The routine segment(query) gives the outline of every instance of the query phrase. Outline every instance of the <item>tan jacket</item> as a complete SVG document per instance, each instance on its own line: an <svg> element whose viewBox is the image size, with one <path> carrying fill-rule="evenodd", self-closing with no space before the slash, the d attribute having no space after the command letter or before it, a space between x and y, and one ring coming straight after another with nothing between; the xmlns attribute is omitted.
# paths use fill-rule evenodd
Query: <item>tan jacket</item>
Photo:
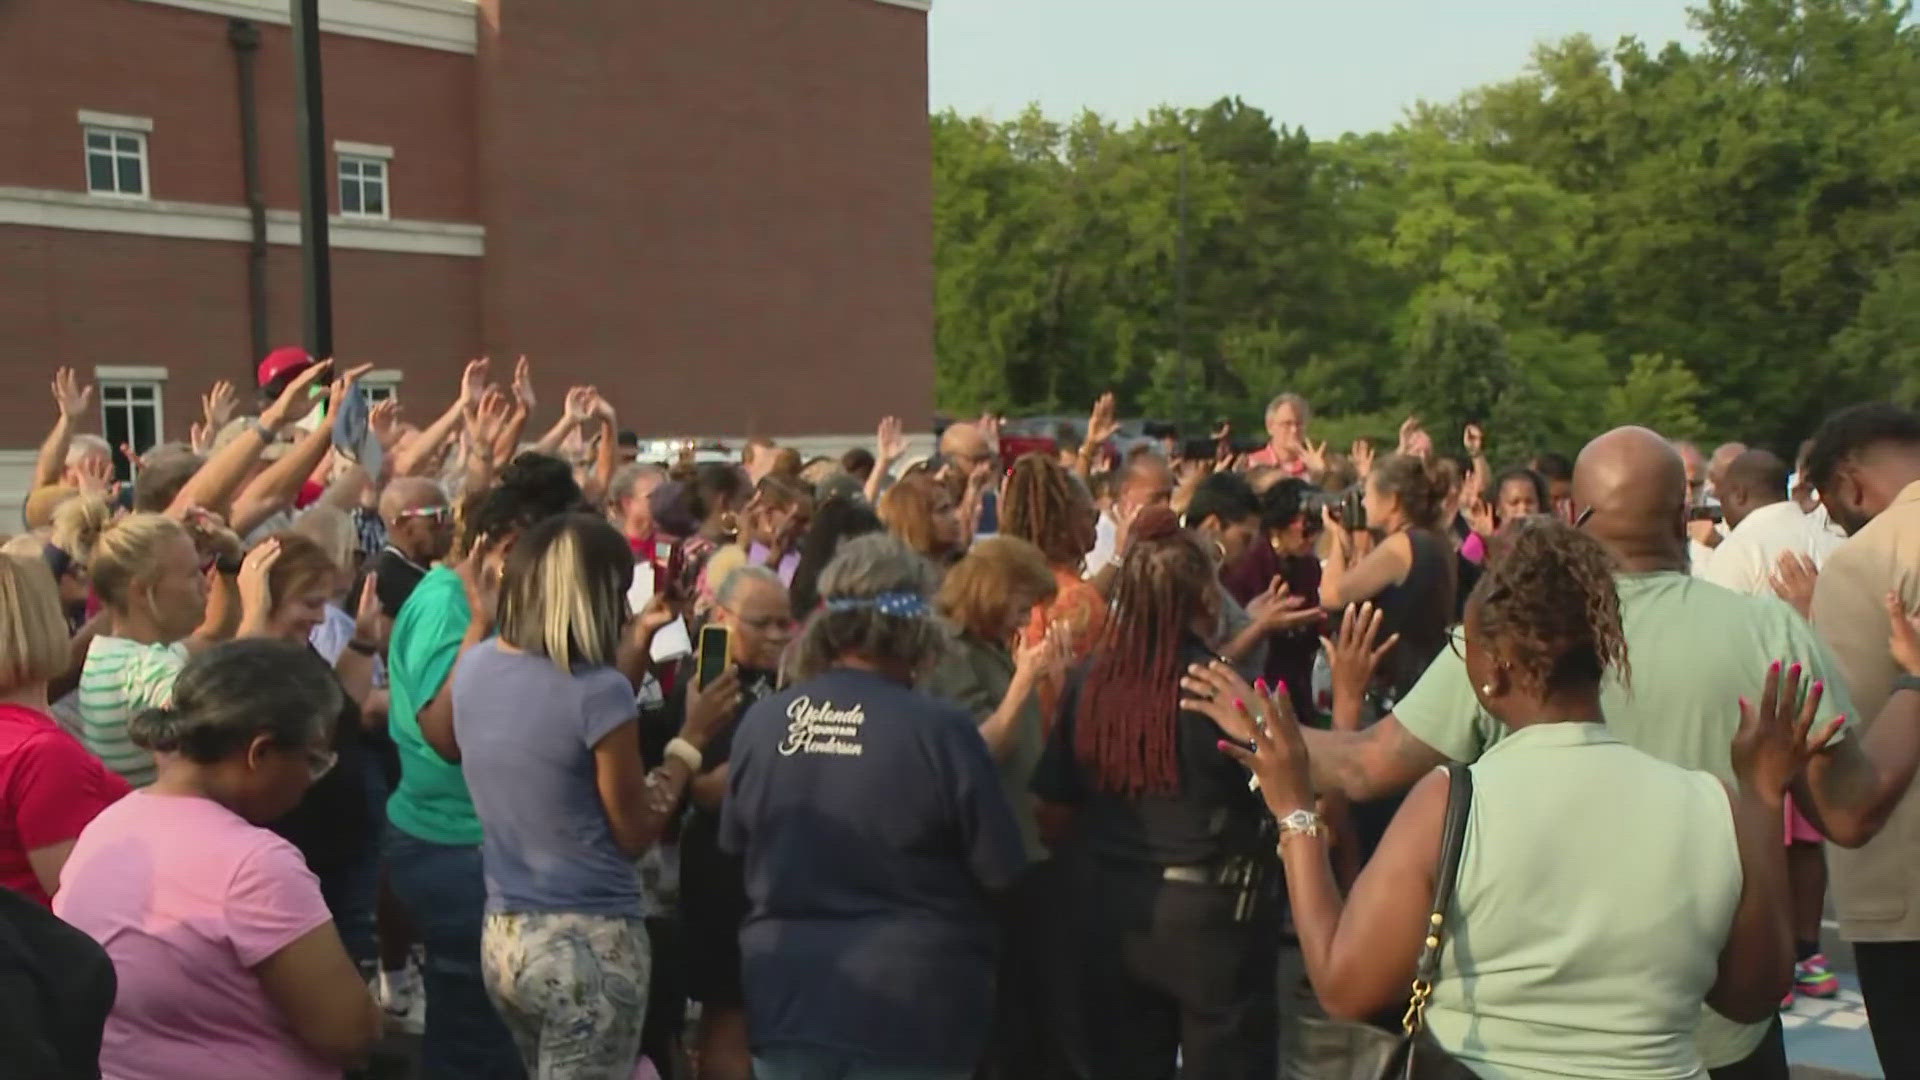
<svg viewBox="0 0 1920 1080"><path fill-rule="evenodd" d="M1889 508L1832 553L1819 575L1813 605L1813 622L1835 656L1848 685L1862 733L1872 724L1887 700L1898 668L1890 652L1886 592L1897 592L1911 611L1920 604L1920 481L1908 486ZM1828 862L1843 937L1851 942L1920 941L1920 797L1911 786L1879 835L1857 851L1828 845Z"/></svg>

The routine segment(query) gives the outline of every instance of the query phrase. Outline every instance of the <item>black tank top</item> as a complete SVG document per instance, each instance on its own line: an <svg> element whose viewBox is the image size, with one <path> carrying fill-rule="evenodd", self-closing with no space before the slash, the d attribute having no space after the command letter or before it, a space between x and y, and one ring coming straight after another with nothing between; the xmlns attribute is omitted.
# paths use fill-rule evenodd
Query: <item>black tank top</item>
<svg viewBox="0 0 1920 1080"><path fill-rule="evenodd" d="M1412 563L1405 580L1378 593L1373 602L1383 614L1381 640L1395 633L1401 635L1398 645L1383 658L1377 677L1378 685L1396 701L1407 693L1446 643L1455 608L1456 585L1453 548L1443 536L1416 527L1406 532L1412 548Z"/></svg>

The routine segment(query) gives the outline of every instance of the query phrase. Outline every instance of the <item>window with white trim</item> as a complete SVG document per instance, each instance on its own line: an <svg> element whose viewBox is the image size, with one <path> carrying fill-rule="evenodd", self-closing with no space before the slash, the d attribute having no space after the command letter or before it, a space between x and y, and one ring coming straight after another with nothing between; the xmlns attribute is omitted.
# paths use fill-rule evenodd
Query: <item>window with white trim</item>
<svg viewBox="0 0 1920 1080"><path fill-rule="evenodd" d="M149 193L146 133L136 130L89 125L83 128L88 190L90 194L148 199Z"/></svg>
<svg viewBox="0 0 1920 1080"><path fill-rule="evenodd" d="M131 479L132 463L125 460L119 449L124 445L130 447L136 455L143 454L162 440L162 404L161 383L153 380L117 380L102 379L99 386L102 415L102 434L113 450L116 472L121 480Z"/></svg>
<svg viewBox="0 0 1920 1080"><path fill-rule="evenodd" d="M362 393L369 405L393 399L397 396L398 384L390 381L379 381L368 378L362 380L359 385Z"/></svg>
<svg viewBox="0 0 1920 1080"><path fill-rule="evenodd" d="M343 217L387 219L389 215L388 184L388 160L378 157L348 154L339 154L338 159L340 212Z"/></svg>

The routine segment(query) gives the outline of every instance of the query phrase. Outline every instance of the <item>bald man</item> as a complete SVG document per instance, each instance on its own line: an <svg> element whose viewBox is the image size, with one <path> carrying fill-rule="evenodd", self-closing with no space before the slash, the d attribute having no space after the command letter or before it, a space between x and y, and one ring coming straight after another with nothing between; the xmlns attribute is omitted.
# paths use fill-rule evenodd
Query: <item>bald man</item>
<svg viewBox="0 0 1920 1080"><path fill-rule="evenodd" d="M387 542L368 568L375 578L383 612L393 618L432 565L446 557L452 546L453 522L447 495L438 482L421 477L406 476L393 479L380 495L379 513L387 529Z"/></svg>
<svg viewBox="0 0 1920 1080"><path fill-rule="evenodd" d="M1122 468L1121 481L1115 508L1101 515L1096 525L1096 543L1086 560L1085 576L1095 579L1113 564L1118 538L1117 515L1130 515L1149 506L1170 504L1176 479L1169 463L1155 452L1132 454Z"/></svg>
<svg viewBox="0 0 1920 1080"><path fill-rule="evenodd" d="M1831 655L1792 609L1774 599L1742 595L1689 576L1686 551L1690 490L1679 452L1653 431L1621 427L1589 443L1576 464L1573 495L1577 523L1612 553L1631 667L1631 689L1612 676L1602 692L1603 713L1613 735L1653 756L1733 782L1729 745L1739 722L1738 699L1760 700L1770 664L1801 665L1806 678L1826 681L1819 725L1852 709ZM1472 762L1510 732L1480 709L1459 654L1451 649L1442 651L1411 692L1375 725L1357 733L1304 730L1317 786L1361 801L1404 791L1445 760ZM1835 843L1856 848L1874 837L1920 765L1920 694L1900 694L1862 734L1853 727L1794 784L1794 801L1821 832ZM1708 1010L1697 1033L1702 1058L1716 1080L1787 1077L1780 1024L1737 1025ZM1335 702L1340 719L1357 721L1358 702Z"/></svg>
<svg viewBox="0 0 1920 1080"><path fill-rule="evenodd" d="M1789 552L1807 555L1818 568L1842 540L1816 524L1787 494L1788 465L1773 453L1760 448L1739 454L1726 468L1717 486L1729 531L1703 575L1706 580L1732 590L1757 596L1773 596L1772 578L1782 556Z"/></svg>

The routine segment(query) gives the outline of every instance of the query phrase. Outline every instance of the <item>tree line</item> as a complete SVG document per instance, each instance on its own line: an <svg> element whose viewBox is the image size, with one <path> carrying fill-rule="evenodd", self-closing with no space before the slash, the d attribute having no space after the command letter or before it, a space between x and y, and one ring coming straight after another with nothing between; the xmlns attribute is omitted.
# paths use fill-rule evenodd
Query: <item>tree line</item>
<svg viewBox="0 0 1920 1080"><path fill-rule="evenodd" d="M1180 421L1197 430L1219 417L1256 431L1262 404L1282 389L1304 394L1318 411L1317 435L1390 434L1411 410L1438 433L1482 421L1502 455L1571 449L1606 424L1643 422L1676 437L1735 438L1790 448L1832 407L1866 398L1920 399L1920 38L1906 4L1881 0L1708 0L1693 13L1701 44L1654 49L1630 37L1607 49L1583 35L1538 48L1523 75L1440 104L1417 104L1394 130L1319 141L1234 98L1196 109L1163 108L1125 127L1089 112L1061 121L1032 110L1004 123L947 112L933 115L938 403L949 412L1082 413L1101 391L1114 390L1125 414ZM1184 321L1178 303L1182 213L1187 237Z"/></svg>

